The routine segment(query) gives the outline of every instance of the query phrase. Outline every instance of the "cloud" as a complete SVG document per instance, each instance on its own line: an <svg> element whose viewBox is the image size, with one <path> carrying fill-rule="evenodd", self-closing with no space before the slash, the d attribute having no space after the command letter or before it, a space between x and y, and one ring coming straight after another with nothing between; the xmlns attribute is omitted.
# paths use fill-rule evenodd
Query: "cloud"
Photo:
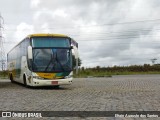
<svg viewBox="0 0 160 120"><path fill-rule="evenodd" d="M66 34L74 38L79 44L79 50L83 65L92 67L97 65L104 66L121 65L138 64L151 63L150 59L154 57L159 57L158 50L159 52L159 43L160 41L158 36L160 35L159 25L159 21L144 21L147 20L159 19L160 17L159 10L160 12L159 4L159 0L94 0L89 0L85 1L81 0L67 0L63 1L55 0L34 0L30 2L30 6L26 11L30 11L21 17L23 17L22 21L17 24L15 36L21 38L26 35L30 33L57 33ZM28 28L28 31L24 30ZM24 18L25 15L26 21Z"/></svg>
<svg viewBox="0 0 160 120"><path fill-rule="evenodd" d="M26 24L28 23L22 23L24 22L20 23L17 27L16 32L14 37L17 38L18 42L19 41L25 38L26 36L26 35L34 33L33 28L33 26L31 25Z"/></svg>
<svg viewBox="0 0 160 120"><path fill-rule="evenodd" d="M154 22L138 22L125 24L105 25L102 24L111 24L131 21L141 21L149 19L155 19L159 17L158 13L159 9L157 6L155 9L156 1L152 2L148 0L140 0L142 1L136 0L133 1L129 0L99 0L101 1L93 0L89 0L85 2L80 0L75 1L71 0L65 1L64 2L58 1L49 1L51 0L46 1L40 0L39 4L39 8L44 9L48 11L52 11L48 17L45 17L49 27L51 26L56 29L50 29L50 31L60 32L68 34L74 37L79 43L79 49L83 65L86 66L106 65L106 66L115 64L119 65L130 64L141 64L146 62L145 59L153 56L157 54L156 50L158 49L158 45L154 45L153 42L155 40L154 35L160 33L156 30L154 31L156 25L158 24ZM41 18L45 13L38 17ZM95 62L95 59L99 61L101 62ZM103 26L95 26L101 24ZM147 54L142 56L143 53ZM90 63L87 62L90 61Z"/></svg>
<svg viewBox="0 0 160 120"><path fill-rule="evenodd" d="M31 8L37 8L40 2L40 0L32 0L31 3Z"/></svg>

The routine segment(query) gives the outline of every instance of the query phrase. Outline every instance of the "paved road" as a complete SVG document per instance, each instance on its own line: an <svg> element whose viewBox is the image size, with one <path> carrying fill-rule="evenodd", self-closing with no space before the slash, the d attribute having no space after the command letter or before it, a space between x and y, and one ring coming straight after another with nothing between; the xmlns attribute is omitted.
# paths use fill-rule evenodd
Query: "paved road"
<svg viewBox="0 0 160 120"><path fill-rule="evenodd" d="M37 89L26 88L22 85L10 83L10 80L0 80L0 111L5 111L9 110L16 111L16 110L21 111L62 111L160 111L160 75L132 75L128 76L114 76L110 78L83 78L74 80L72 85L68 86L61 86L58 90L52 87L46 88L48 87L35 88ZM83 118L85 119L115 119L120 120L126 118ZM71 118L73 119L82 119L82 118ZM65 119L63 118L55 118L58 119ZM64 118L69 120L70 118ZM152 120L155 118L150 118ZM130 118L130 120L134 118ZM157 120L157 118L154 119Z"/></svg>

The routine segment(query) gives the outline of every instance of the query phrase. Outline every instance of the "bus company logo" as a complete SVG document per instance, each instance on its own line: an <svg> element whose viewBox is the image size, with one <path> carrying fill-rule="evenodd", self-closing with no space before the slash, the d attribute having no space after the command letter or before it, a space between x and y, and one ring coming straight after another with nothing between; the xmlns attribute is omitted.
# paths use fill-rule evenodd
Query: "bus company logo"
<svg viewBox="0 0 160 120"><path fill-rule="evenodd" d="M51 74L44 74L45 77L51 76Z"/></svg>
<svg viewBox="0 0 160 120"><path fill-rule="evenodd" d="M11 112L2 112L2 117L11 117Z"/></svg>

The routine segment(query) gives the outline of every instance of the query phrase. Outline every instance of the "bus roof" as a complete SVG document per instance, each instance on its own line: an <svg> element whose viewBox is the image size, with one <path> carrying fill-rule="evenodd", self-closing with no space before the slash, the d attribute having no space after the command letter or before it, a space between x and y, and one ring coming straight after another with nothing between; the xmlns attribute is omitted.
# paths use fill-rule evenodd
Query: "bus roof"
<svg viewBox="0 0 160 120"><path fill-rule="evenodd" d="M31 34L26 37L26 38L37 37L48 37L46 36L51 37L69 37L67 35L61 34L51 34L47 33L49 34L45 33L40 33L38 34ZM22 40L11 49L8 53L10 52L24 40L25 38Z"/></svg>
<svg viewBox="0 0 160 120"><path fill-rule="evenodd" d="M44 34L31 34L26 37L32 38L30 37L69 37L67 35L59 34L46 34L42 33Z"/></svg>

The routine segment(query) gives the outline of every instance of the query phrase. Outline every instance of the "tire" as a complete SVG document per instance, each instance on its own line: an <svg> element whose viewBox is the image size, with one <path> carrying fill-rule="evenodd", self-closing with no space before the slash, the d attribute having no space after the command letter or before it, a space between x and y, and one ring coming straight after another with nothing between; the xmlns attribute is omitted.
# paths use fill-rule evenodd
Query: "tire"
<svg viewBox="0 0 160 120"><path fill-rule="evenodd" d="M60 89L58 88L61 86L57 85L53 87L56 89Z"/></svg>
<svg viewBox="0 0 160 120"><path fill-rule="evenodd" d="M27 87L26 76L24 74L23 77L24 86Z"/></svg>
<svg viewBox="0 0 160 120"><path fill-rule="evenodd" d="M12 74L10 74L10 79L12 83L14 82Z"/></svg>

